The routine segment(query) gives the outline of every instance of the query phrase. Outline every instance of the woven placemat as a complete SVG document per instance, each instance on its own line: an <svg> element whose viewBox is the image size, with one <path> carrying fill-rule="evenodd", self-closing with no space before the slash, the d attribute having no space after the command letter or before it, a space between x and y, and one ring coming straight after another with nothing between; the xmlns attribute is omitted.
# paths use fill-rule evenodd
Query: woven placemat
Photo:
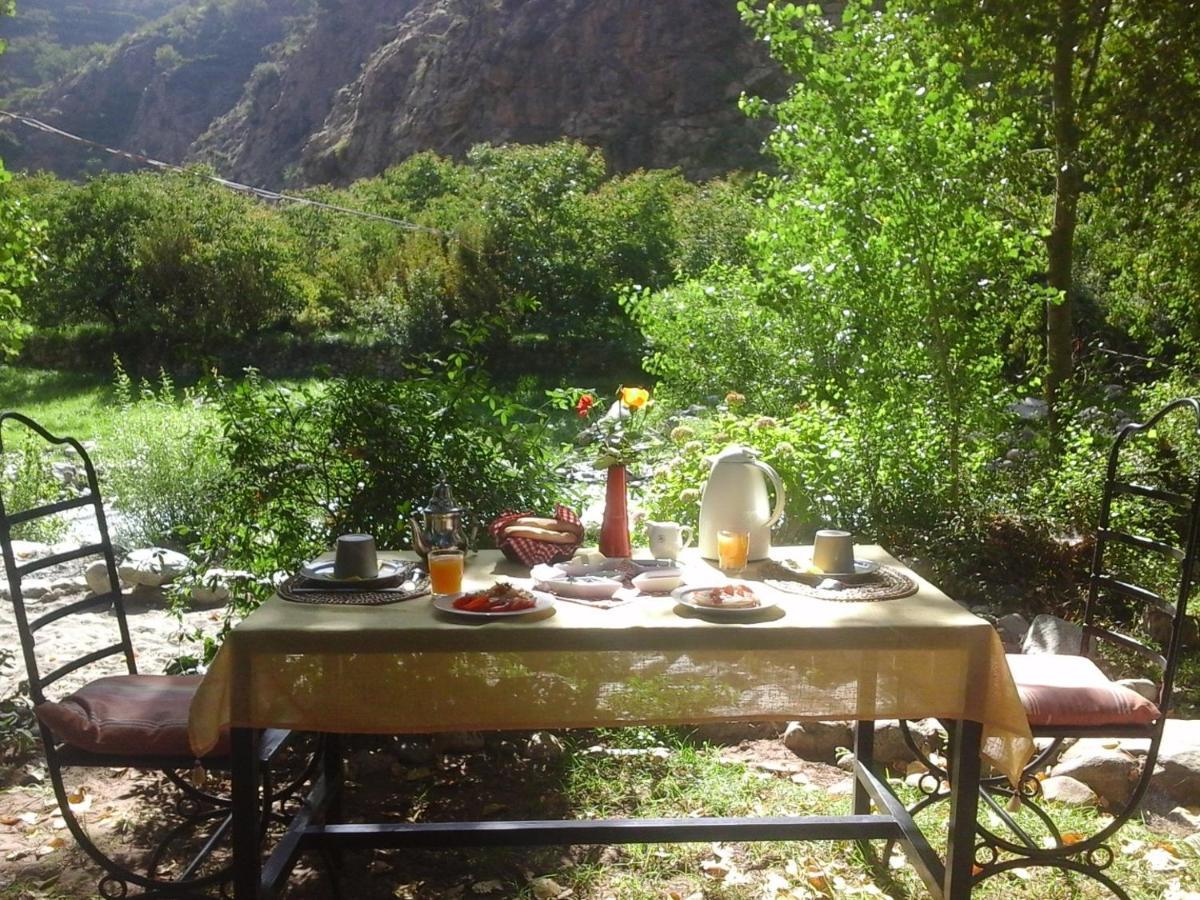
<svg viewBox="0 0 1200 900"><path fill-rule="evenodd" d="M918 591L917 583L905 573L891 566L883 565L874 573L840 580L841 587L830 589L818 586L825 580L825 576L811 574L772 560L760 574L761 579L772 587L785 592L824 600L846 602L875 602L896 599L912 595Z"/></svg>
<svg viewBox="0 0 1200 900"><path fill-rule="evenodd" d="M339 589L322 589L318 583L298 575L291 577L278 587L278 592L283 599L297 603L371 606L389 604L430 595L430 584L428 575L421 570L406 573L407 579L393 587L370 590Z"/></svg>

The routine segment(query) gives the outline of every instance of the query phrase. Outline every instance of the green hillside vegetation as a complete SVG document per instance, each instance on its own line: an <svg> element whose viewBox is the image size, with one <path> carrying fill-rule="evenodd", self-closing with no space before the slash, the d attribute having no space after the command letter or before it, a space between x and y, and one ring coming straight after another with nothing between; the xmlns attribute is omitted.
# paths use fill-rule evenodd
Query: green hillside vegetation
<svg viewBox="0 0 1200 900"><path fill-rule="evenodd" d="M91 2L71 2L67 0L22 0L11 18L0 19L0 40L7 41L8 47L4 63L0 70L0 96L11 99L20 92L36 88L72 72L103 53L106 47L179 5L179 0L95 0Z"/></svg>
<svg viewBox="0 0 1200 900"><path fill-rule="evenodd" d="M570 357L576 368L601 367L637 372L642 340L618 302L627 289L665 287L681 275L697 275L715 260L733 266L744 256L751 215L750 193L737 180L694 185L672 172L654 171L609 178L602 157L578 144L560 143L541 147L478 148L461 164L425 154L344 190L313 189L305 197L400 220L400 225L308 206L266 205L203 179L204 170L178 175L142 174L102 176L79 185L46 176L22 179L12 187L35 216L48 222L47 251L55 262L26 296L27 317L42 333L29 344L34 355L59 353L65 336L98 353L101 367L115 350L136 369L153 372L161 365L193 372L241 345L247 354L264 341L319 344L334 341L383 350L394 358L453 344L452 322L489 322L486 355L502 368L551 370Z"/></svg>

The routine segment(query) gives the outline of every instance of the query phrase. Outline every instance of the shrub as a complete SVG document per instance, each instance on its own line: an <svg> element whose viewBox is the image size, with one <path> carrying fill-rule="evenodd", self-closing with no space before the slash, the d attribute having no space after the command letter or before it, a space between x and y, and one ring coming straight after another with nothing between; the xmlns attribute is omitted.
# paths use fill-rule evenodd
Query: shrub
<svg viewBox="0 0 1200 900"><path fill-rule="evenodd" d="M7 440L0 442L0 489L6 509L11 513L34 508L67 497L66 491L61 483L52 473L51 464L56 455L53 451L38 444L39 439L31 438L27 441ZM13 539L47 542L52 542L62 537L68 526L61 516L51 516L20 524L11 529Z"/></svg>
<svg viewBox="0 0 1200 900"><path fill-rule="evenodd" d="M30 216L29 204L19 197L0 191L0 360L16 352L28 329L22 313L22 297L36 287L38 274L46 262L41 248L44 238L45 224ZM12 178L0 162L0 189Z"/></svg>
<svg viewBox="0 0 1200 900"><path fill-rule="evenodd" d="M171 379L163 373L156 389L147 382L136 385L117 362L115 391L121 425L105 442L97 456L104 469L105 487L112 505L119 511L113 532L116 541L131 546L165 546L185 550L209 531L218 517L218 502L231 471L222 455L216 416L202 393L186 389L180 398Z"/></svg>
<svg viewBox="0 0 1200 900"><path fill-rule="evenodd" d="M417 369L409 381L389 382L361 379L335 379L319 387L293 389L267 383L251 371L241 384L222 383L214 396L223 434L222 448L230 471L217 506L219 513L203 542L212 557L260 576L294 570L298 563L328 548L339 533L371 532L381 548L410 547L408 516L427 502L435 484L445 477L468 512L464 524L480 543L487 542L486 523L508 506L548 510L562 496L554 475L558 448L544 438L545 417L494 392L486 381L459 356L443 368Z"/></svg>

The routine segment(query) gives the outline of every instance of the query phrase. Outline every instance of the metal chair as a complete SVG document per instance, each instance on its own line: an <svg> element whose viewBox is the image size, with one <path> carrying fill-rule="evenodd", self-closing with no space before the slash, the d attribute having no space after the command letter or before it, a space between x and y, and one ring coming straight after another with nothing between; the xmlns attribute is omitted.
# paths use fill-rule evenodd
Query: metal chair
<svg viewBox="0 0 1200 900"><path fill-rule="evenodd" d="M1142 424L1130 423L1119 431L1109 455L1082 624L1083 638L1079 654L1008 655L1008 661L1034 736L1049 741L1026 769L1016 789L1001 777L982 781L980 811L991 814L992 824L978 823L975 884L1012 869L1050 868L1090 877L1124 900L1129 897L1107 871L1115 855L1106 842L1136 813L1153 775L1168 714L1200 544L1200 462L1195 444L1185 456L1173 440L1200 441L1200 400L1187 397L1170 403ZM1081 738L1147 738L1148 747L1140 772L1126 799L1112 810L1113 820L1090 836L1062 833L1041 803L1040 773L1057 758L1066 740ZM1109 665L1116 652L1131 654L1157 674L1158 696L1152 701L1108 678L1097 664ZM904 727L909 746L930 769L914 812L937 802L946 772L919 750ZM1117 628L1140 627L1158 633L1159 650ZM1023 824L1018 809L1028 813Z"/></svg>
<svg viewBox="0 0 1200 900"><path fill-rule="evenodd" d="M98 890L105 898L124 897L132 885L154 896L197 897L229 879L229 864L212 856L230 828L229 800L196 786L187 774L196 767L219 772L230 768L227 745L198 761L186 742L188 710L200 677L138 674L112 546L94 467L86 450L74 439L57 437L24 415L12 411L0 413L0 455L6 422L17 423L50 444L72 448L86 472L87 493L21 511L9 511L0 495L0 544L28 678L28 687L45 752L47 771L63 819L77 843L104 871ZM180 792L181 822L169 830L151 856L143 874L109 857L93 842L73 810L63 771L72 767L130 768L160 771ZM54 565L92 557L104 560L108 589L31 619L22 588L26 577ZM14 553L13 529L24 523L85 507L93 508L100 541L79 548L19 563ZM41 660L45 654L43 628L81 614L110 608L115 621L115 641L62 664L43 675ZM262 734L259 746L263 775L264 822L271 820L271 804L288 798L310 774L305 770L278 789L272 785L269 764L288 741L288 731L269 731ZM119 658L123 673L91 679L69 695L52 700L45 691L67 676L111 658ZM157 874L173 844L206 825L210 829L174 879Z"/></svg>

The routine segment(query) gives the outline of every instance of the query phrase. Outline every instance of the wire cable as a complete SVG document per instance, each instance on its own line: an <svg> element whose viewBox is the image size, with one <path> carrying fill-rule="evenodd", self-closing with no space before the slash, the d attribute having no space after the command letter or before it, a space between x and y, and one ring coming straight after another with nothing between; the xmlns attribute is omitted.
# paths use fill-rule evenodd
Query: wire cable
<svg viewBox="0 0 1200 900"><path fill-rule="evenodd" d="M267 201L279 203L283 202L312 207L387 223L406 230L428 233L447 238L456 238L453 234L442 230L367 211L283 193L241 183L215 175L208 174L129 151L110 147L92 140L65 131L31 116L0 110L0 117L26 126L32 129L100 150L111 155L160 170L189 175L207 180L239 193Z"/></svg>

